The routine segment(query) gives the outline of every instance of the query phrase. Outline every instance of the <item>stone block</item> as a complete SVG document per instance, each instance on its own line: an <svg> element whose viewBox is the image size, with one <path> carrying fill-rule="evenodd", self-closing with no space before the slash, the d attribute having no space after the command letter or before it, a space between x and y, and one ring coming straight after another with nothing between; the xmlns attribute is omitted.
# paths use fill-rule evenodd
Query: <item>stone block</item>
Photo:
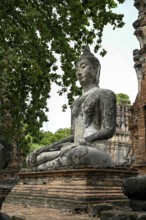
<svg viewBox="0 0 146 220"><path fill-rule="evenodd" d="M87 212L90 217L93 217L100 216L100 214L102 211L111 210L116 207L115 206L115 205L108 203L98 203L100 204L91 205L87 207Z"/></svg>
<svg viewBox="0 0 146 220"><path fill-rule="evenodd" d="M102 220L146 220L146 212L136 212L128 210L124 210L125 209L121 210L109 211L104 211L102 212L100 217L101 219Z"/></svg>
<svg viewBox="0 0 146 220"><path fill-rule="evenodd" d="M128 196L129 199L135 199L142 200L146 200L146 175L141 176L133 177L126 179L123 183L123 191L126 196Z"/></svg>
<svg viewBox="0 0 146 220"><path fill-rule="evenodd" d="M137 211L146 211L146 200L137 200L131 199L129 203L130 206L132 210Z"/></svg>
<svg viewBox="0 0 146 220"><path fill-rule="evenodd" d="M13 219L9 216L3 213L0 213L0 220L11 220Z"/></svg>
<svg viewBox="0 0 146 220"><path fill-rule="evenodd" d="M137 212L126 210L118 210L114 211L103 211L101 214L101 220L146 220L146 212Z"/></svg>

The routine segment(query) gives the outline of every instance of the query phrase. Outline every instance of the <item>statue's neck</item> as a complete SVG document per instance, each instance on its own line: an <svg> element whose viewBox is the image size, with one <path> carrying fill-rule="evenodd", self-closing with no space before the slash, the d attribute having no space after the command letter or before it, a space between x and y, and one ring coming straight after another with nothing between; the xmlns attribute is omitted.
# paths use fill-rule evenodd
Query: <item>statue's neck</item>
<svg viewBox="0 0 146 220"><path fill-rule="evenodd" d="M83 88L83 94L87 93L94 88L99 88L99 86L95 83L96 84L89 85Z"/></svg>

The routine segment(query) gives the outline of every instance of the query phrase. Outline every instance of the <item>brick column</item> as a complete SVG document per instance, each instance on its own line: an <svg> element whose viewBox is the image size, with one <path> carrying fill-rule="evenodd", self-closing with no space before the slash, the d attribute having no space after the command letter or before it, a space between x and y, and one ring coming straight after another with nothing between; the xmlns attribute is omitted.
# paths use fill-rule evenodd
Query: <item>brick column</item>
<svg viewBox="0 0 146 220"><path fill-rule="evenodd" d="M134 60L135 64L134 67L137 75L138 83L138 92L136 100L131 109L131 117L129 126L131 131L132 137L132 146L135 158L135 161L134 166L138 168L142 173L146 173L146 0L134 0L134 5L137 9L139 13L138 15L138 19L135 21L133 25L135 29L134 33L137 38L139 42L140 48L133 51Z"/></svg>

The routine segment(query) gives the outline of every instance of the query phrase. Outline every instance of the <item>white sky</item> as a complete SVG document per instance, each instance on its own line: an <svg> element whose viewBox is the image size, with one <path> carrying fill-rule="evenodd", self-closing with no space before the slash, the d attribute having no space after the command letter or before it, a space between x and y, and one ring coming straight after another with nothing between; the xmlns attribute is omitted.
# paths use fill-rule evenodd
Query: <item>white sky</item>
<svg viewBox="0 0 146 220"><path fill-rule="evenodd" d="M139 48L139 43L135 36L133 35L134 31L132 24L138 17L138 12L133 5L134 1L132 0L126 0L126 2L118 7L117 11L124 14L124 19L125 25L122 29L118 29L114 30L109 26L105 27L103 38L103 47L108 51L107 55L102 58L97 54L95 54L101 62L101 66L100 87L103 88L110 89L116 93L123 93L128 94L132 103L133 103L136 97L138 88L137 87L137 80L136 73L133 67L134 66L133 57L133 50ZM46 124L45 122L42 130L54 132L61 128L70 128L70 111L69 107L66 112L62 112L62 108L61 106L65 103L67 103L67 99L65 95L59 96L57 92L57 86L53 86L51 94L51 98L48 102L49 110L48 116L49 120ZM91 46L91 53L93 50Z"/></svg>

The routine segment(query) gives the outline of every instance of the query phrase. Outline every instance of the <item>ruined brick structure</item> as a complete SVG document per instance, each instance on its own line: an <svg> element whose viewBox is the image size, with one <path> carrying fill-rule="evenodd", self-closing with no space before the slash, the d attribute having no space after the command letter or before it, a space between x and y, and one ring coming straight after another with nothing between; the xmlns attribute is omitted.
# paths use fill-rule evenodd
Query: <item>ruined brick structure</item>
<svg viewBox="0 0 146 220"><path fill-rule="evenodd" d="M129 159L131 159L132 154L131 147L131 140L129 128L128 123L130 116L130 105L128 104L124 104L120 103L122 104L117 105L117 109L116 126L116 131L114 135L108 142L108 151L112 157L113 162L117 165L122 165L127 164Z"/></svg>
<svg viewBox="0 0 146 220"><path fill-rule="evenodd" d="M7 166L0 170L0 211L3 201L4 201L6 196L11 190L17 182L18 181L18 177L17 174L20 170L20 162L17 155L18 153L18 149L16 152L16 148L14 148L12 153L11 158ZM0 218L1 220L1 215Z"/></svg>
<svg viewBox="0 0 146 220"><path fill-rule="evenodd" d="M138 169L142 174L146 173L146 0L135 0L134 2L134 6L136 7L139 12L138 19L135 21L133 25L135 29L135 34L138 40L141 48L133 51L135 65L134 66L136 71L138 82L138 94L131 110L132 115L129 126L130 128L132 139L132 146L135 158L134 167L138 168Z"/></svg>

